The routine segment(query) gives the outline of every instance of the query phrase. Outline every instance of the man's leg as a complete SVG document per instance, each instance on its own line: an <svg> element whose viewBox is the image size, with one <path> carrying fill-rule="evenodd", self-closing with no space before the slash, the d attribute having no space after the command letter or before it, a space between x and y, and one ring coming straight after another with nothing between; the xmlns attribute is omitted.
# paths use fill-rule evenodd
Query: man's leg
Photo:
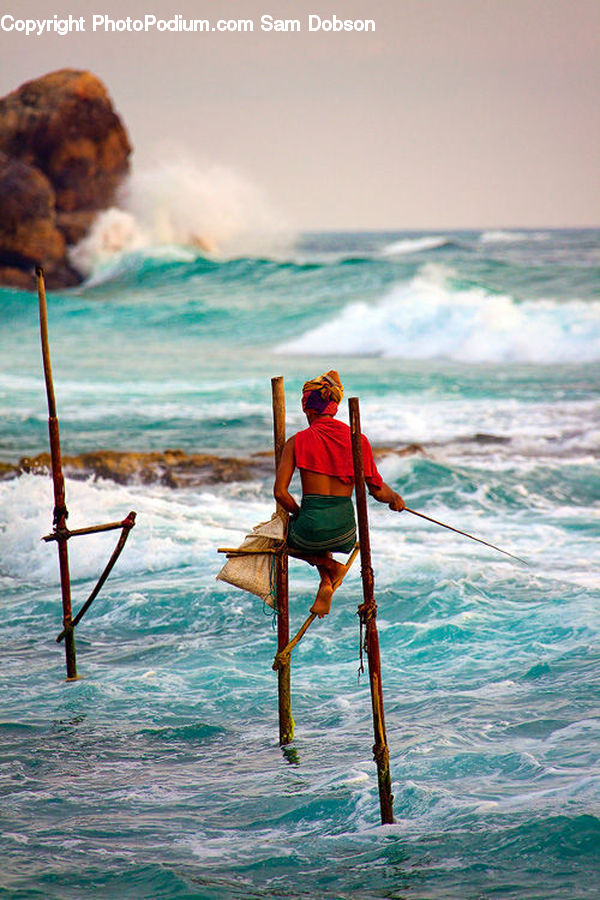
<svg viewBox="0 0 600 900"><path fill-rule="evenodd" d="M330 552L315 554L301 552L288 547L288 555L306 561L310 564L317 567L321 580L315 601L310 611L316 613L320 619L329 613L331 605L332 595L338 584L346 573L347 569L343 564L337 562L332 556Z"/></svg>

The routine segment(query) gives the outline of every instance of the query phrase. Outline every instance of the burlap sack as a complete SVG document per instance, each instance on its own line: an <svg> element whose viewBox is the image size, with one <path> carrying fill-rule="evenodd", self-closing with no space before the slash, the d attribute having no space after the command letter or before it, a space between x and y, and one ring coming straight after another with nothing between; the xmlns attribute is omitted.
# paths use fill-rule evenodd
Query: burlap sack
<svg viewBox="0 0 600 900"><path fill-rule="evenodd" d="M246 556L234 557L228 559L216 578L260 597L266 604L276 609L275 556L271 553L254 553ZM264 550L279 548L285 539L284 522L275 512L269 521L255 526L238 549Z"/></svg>

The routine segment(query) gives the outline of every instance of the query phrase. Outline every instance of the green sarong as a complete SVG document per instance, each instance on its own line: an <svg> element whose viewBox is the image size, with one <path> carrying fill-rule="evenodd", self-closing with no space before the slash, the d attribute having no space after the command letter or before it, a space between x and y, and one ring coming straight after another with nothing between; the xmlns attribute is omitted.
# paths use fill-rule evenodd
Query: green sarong
<svg viewBox="0 0 600 900"><path fill-rule="evenodd" d="M309 494L303 496L299 513L290 517L288 533L288 546L299 551L316 553L328 551L346 553L352 550L356 541L356 529L353 503L351 497Z"/></svg>

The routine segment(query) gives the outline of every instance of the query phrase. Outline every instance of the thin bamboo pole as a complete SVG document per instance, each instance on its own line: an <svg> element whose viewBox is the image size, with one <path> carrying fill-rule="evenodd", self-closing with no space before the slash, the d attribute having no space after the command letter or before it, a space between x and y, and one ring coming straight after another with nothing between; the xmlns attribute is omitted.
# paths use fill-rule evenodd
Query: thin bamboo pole
<svg viewBox="0 0 600 900"><path fill-rule="evenodd" d="M37 265L36 270L38 293L42 354L49 413L49 434L54 494L54 507L53 522L58 548L65 644L67 680L77 680L76 653L72 617L71 594L66 521L68 513L65 503L65 490L60 447L59 426L57 417L49 348L46 294L42 267Z"/></svg>
<svg viewBox="0 0 600 900"><path fill-rule="evenodd" d="M503 549L484 540L472 535L424 514L408 507L404 507L404 511L419 517L465 537L489 547L507 556L528 566L530 565L527 561Z"/></svg>
<svg viewBox="0 0 600 900"><path fill-rule="evenodd" d="M292 640L291 639L282 650L278 650L271 668L275 671L282 669L286 665L290 666L290 656L291 652L304 635L312 623L317 618L317 613L311 613L304 622Z"/></svg>
<svg viewBox="0 0 600 900"><path fill-rule="evenodd" d="M254 555L277 555L280 551L275 548L264 548L260 549L250 548L218 548L217 553L226 553L226 558L235 558Z"/></svg>
<svg viewBox="0 0 600 900"><path fill-rule="evenodd" d="M365 642L369 666L369 673L375 742L373 748L373 753L377 768L381 818L382 824L393 823L393 799L384 713L379 642L376 621L377 608L374 596L374 577L371 561L371 554L363 460L359 403L358 398L350 398L349 403L357 511L361 559L361 572L363 587L363 602L358 610L360 618L366 629Z"/></svg>
<svg viewBox="0 0 600 900"><path fill-rule="evenodd" d="M277 622L277 649L279 653L289 643L289 603L288 580L288 556L285 550L276 556L277 602L278 611ZM290 743L294 736L294 723L291 707L291 666L289 661L278 670L279 744L284 746ZM271 378L275 461L276 470L279 464L285 442L285 393L283 376ZM288 516L287 512L278 504L276 509L286 525Z"/></svg>
<svg viewBox="0 0 600 900"><path fill-rule="evenodd" d="M131 517L135 520L135 512L130 512L128 518L119 522L109 523L102 525L91 526L72 530L66 529L69 539L72 537L100 533L119 529L126 528ZM56 533L52 533L41 538L44 542L49 542L57 540Z"/></svg>

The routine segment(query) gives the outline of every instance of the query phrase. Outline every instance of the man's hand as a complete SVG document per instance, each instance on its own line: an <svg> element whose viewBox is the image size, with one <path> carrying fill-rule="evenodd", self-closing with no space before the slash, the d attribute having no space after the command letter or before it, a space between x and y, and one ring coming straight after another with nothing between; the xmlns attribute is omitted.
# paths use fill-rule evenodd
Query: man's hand
<svg viewBox="0 0 600 900"><path fill-rule="evenodd" d="M391 510L401 512L406 508L406 504L401 496L395 492L393 492L393 496L391 500L388 505Z"/></svg>
<svg viewBox="0 0 600 900"><path fill-rule="evenodd" d="M406 505L402 497L391 488L385 482L379 487L367 484L368 491L378 502L387 503L390 509L394 511L401 511L405 509Z"/></svg>

